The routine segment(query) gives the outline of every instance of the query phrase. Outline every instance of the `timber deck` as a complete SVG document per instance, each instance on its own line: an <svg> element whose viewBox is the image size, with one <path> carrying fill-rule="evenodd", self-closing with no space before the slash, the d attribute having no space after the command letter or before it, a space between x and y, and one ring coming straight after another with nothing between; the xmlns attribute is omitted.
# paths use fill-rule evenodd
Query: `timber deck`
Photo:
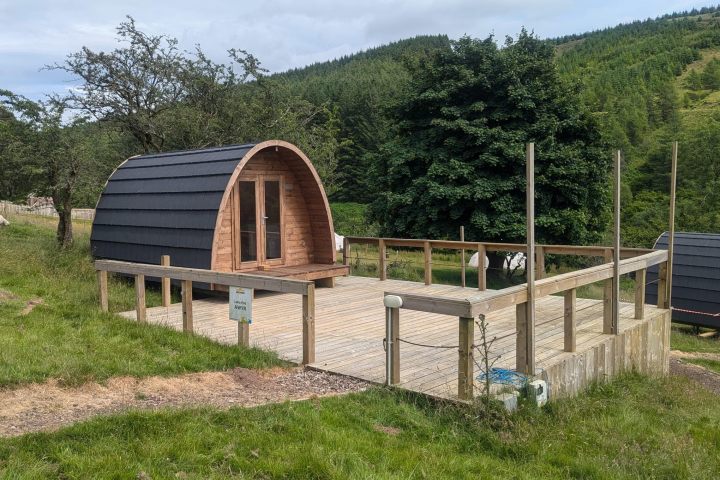
<svg viewBox="0 0 720 480"><path fill-rule="evenodd" d="M475 289L444 285L426 285L403 281L350 276L337 278L336 288L320 288L316 290L316 362L309 367L379 383L385 381L385 353L383 347L385 332L385 310L383 304L383 292L388 291L465 298L483 293ZM400 338L405 341L448 348L431 348L405 343L401 343L400 387L444 398L457 398L458 352L458 318L448 316L401 309L400 322ZM599 346L611 336L602 333L603 305L599 300L577 298L577 353L563 352L563 296L547 296L536 300L536 363L540 372ZM250 344L273 351L286 360L300 364L302 356L302 320L301 295L258 292L253 305L253 323L250 328ZM237 344L237 323L228 319L228 299L213 297L193 301L194 332L225 344ZM515 368L516 314L514 306L487 314L489 338L495 338L492 348L493 355L498 357L495 367ZM181 304L147 309L147 322L182 330ZM645 320L634 320L634 304L621 302L619 327L621 333L666 311L646 304ZM135 311L121 313L126 318L135 320ZM476 325L475 343L479 343L480 336Z"/></svg>

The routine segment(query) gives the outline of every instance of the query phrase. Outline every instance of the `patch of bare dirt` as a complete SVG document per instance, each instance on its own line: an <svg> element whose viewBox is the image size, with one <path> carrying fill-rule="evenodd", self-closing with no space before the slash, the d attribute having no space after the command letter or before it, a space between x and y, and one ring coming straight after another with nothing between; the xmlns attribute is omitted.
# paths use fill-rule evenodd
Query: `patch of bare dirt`
<svg viewBox="0 0 720 480"><path fill-rule="evenodd" d="M43 300L40 298L37 298L27 301L25 306L21 312L21 315L27 315L37 306L42 304Z"/></svg>
<svg viewBox="0 0 720 480"><path fill-rule="evenodd" d="M20 298L11 292L6 290L0 289L0 303L12 301L17 300Z"/></svg>
<svg viewBox="0 0 720 480"><path fill-rule="evenodd" d="M720 394L720 374L714 372L700 366L684 362L681 359L671 356L670 361L670 371L672 375L685 376L695 381L708 390L719 396Z"/></svg>
<svg viewBox="0 0 720 480"><path fill-rule="evenodd" d="M227 371L195 373L172 377L152 377L141 379L130 377L118 377L108 380L105 384L89 383L76 388L63 388L54 379L41 384L34 384L13 389L0 390L0 436L14 436L37 431L49 431L99 415L113 413L129 409L155 409L171 407L204 406L227 408L238 406L249 407L292 400L298 400L356 392L368 388L366 383L356 379L299 368L258 371L240 368Z"/></svg>
<svg viewBox="0 0 720 480"><path fill-rule="evenodd" d="M704 352L687 352L676 350L671 350L670 354L674 357L682 359L684 358L689 359L700 359L720 361L720 353Z"/></svg>

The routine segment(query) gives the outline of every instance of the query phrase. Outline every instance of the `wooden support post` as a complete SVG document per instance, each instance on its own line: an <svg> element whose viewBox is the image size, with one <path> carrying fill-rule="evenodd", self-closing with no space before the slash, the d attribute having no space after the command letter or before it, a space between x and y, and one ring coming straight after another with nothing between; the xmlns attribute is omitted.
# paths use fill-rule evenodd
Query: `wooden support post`
<svg viewBox="0 0 720 480"><path fill-rule="evenodd" d="M386 257L386 248L384 239L380 238L378 242L379 253L378 254L379 263L378 267L379 271L379 280L387 280Z"/></svg>
<svg viewBox="0 0 720 480"><path fill-rule="evenodd" d="M486 290L486 273L485 264L486 252L486 248L484 244L478 244L478 290L482 291Z"/></svg>
<svg viewBox="0 0 720 480"><path fill-rule="evenodd" d="M576 352L576 289L572 288L564 293L564 350L567 352Z"/></svg>
<svg viewBox="0 0 720 480"><path fill-rule="evenodd" d="M535 261L535 244L534 221L535 217L534 206L534 143L528 143L526 147L526 176L527 180L526 197L527 248L526 265L527 289L527 301L525 305L527 312L525 316L526 325L525 328L525 334L526 343L524 347L526 354L526 375L535 376Z"/></svg>
<svg viewBox="0 0 720 480"><path fill-rule="evenodd" d="M182 310L183 332L193 332L193 306L192 281L188 280L183 280L181 283Z"/></svg>
<svg viewBox="0 0 720 480"><path fill-rule="evenodd" d="M667 287L666 283L667 281L667 262L662 262L664 263L659 264L657 295L658 296L657 305L658 308L666 308L667 302L666 303Z"/></svg>
<svg viewBox="0 0 720 480"><path fill-rule="evenodd" d="M171 282L169 277L162 277L161 283L162 297L162 306L166 307L170 306L171 302ZM170 255L161 255L161 266L170 266Z"/></svg>
<svg viewBox="0 0 720 480"><path fill-rule="evenodd" d="M604 281L603 296L603 334L613 334L613 308L612 304L613 290L613 278L609 278ZM612 248L606 248L604 255L604 259L605 263L611 263L613 258Z"/></svg>
<svg viewBox="0 0 720 480"><path fill-rule="evenodd" d="M303 307L303 357L302 364L307 365L315 362L315 287L311 283L308 287L307 294L303 295L303 299L302 303Z"/></svg>
<svg viewBox="0 0 720 480"><path fill-rule="evenodd" d="M400 381L400 348L399 335L400 321L399 323L400 315L400 308L390 308L391 320L391 346L392 350L391 353L392 358L391 379L391 384L398 384Z"/></svg>
<svg viewBox="0 0 720 480"><path fill-rule="evenodd" d="M473 396L474 376L473 345L474 347L474 318L470 317L459 317L459 347L458 370L458 397L462 400L472 400Z"/></svg>
<svg viewBox="0 0 720 480"><path fill-rule="evenodd" d="M528 362L529 355L528 354L528 333L527 328L528 324L527 319L528 308L526 303L521 303L516 305L516 371L520 373L527 374L529 373Z"/></svg>
<svg viewBox="0 0 720 480"><path fill-rule="evenodd" d="M343 242L343 265L348 266L350 263L350 242L347 237L344 237Z"/></svg>
<svg viewBox="0 0 720 480"><path fill-rule="evenodd" d="M666 280L666 289L665 302L663 308L671 308L672 300L672 283L673 267L674 245L675 221L676 186L677 172L678 142L676 140L672 145L671 179L670 192L669 228L668 247L668 256Z"/></svg>
<svg viewBox="0 0 720 480"><path fill-rule="evenodd" d="M432 281L432 251L431 246L429 241L424 241L424 279L425 285L431 285Z"/></svg>
<svg viewBox="0 0 720 480"><path fill-rule="evenodd" d="M535 251L536 263L536 279L541 279L545 278L545 257L544 248L541 246L537 246Z"/></svg>
<svg viewBox="0 0 720 480"><path fill-rule="evenodd" d="M145 283L145 276L142 274L136 274L135 277L136 308L136 320L142 323L146 322L146 306Z"/></svg>
<svg viewBox="0 0 720 480"><path fill-rule="evenodd" d="M635 319L644 319L645 303L645 299L646 277L647 269L642 269L635 272Z"/></svg>
<svg viewBox="0 0 720 480"><path fill-rule="evenodd" d="M613 254L612 309L612 327L611 325L612 334L619 334L620 310L620 278L619 269L621 248L620 231L621 186L620 182L621 174L621 153L618 149L615 154L614 169L614 227L613 231L614 235Z"/></svg>
<svg viewBox="0 0 720 480"><path fill-rule="evenodd" d="M464 289L466 286L466 272L465 249L461 249L461 285ZM463 242L465 241L464 226L460 226L460 241Z"/></svg>
<svg viewBox="0 0 720 480"><path fill-rule="evenodd" d="M108 312L109 307L108 294L108 272L104 270L98 270L97 272L98 286L99 300L101 311Z"/></svg>
<svg viewBox="0 0 720 480"><path fill-rule="evenodd" d="M250 334L250 325L245 321L238 321L238 345L247 348L250 346L249 336Z"/></svg>

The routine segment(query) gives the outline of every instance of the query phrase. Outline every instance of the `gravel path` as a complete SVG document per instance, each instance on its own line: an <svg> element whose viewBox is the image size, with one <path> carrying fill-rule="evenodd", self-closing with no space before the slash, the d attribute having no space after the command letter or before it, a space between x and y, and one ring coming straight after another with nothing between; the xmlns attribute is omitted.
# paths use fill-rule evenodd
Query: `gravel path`
<svg viewBox="0 0 720 480"><path fill-rule="evenodd" d="M172 377L152 377L141 379L130 377L118 377L110 379L103 384L89 383L76 388L62 387L52 380L41 384L33 384L17 388L0 390L0 435L5 437L40 431L51 431L67 425L99 415L109 414L129 409L155 409L171 407L204 406L208 405L223 408L238 406L247 407L361 391L367 388L368 384L359 380L300 368L288 369L273 369L262 371L237 368L229 371L195 373Z"/></svg>
<svg viewBox="0 0 720 480"><path fill-rule="evenodd" d="M720 396L720 374L714 372L697 365L684 362L679 358L671 355L670 362L670 369L671 375L685 376L697 382L708 390Z"/></svg>

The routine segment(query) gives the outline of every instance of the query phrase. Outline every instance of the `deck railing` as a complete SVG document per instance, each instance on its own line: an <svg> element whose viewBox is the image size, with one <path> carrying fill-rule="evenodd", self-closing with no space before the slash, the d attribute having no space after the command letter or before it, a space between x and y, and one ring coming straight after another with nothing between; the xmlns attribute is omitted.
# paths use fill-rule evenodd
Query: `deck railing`
<svg viewBox="0 0 720 480"><path fill-rule="evenodd" d="M378 276L380 280L387 280L387 247L423 248L423 258L424 280L426 285L432 284L432 249L456 250L464 253L466 250L478 252L478 265L483 266L485 257L487 252L499 252L522 253L527 252L527 245L523 244L488 242L477 242L442 240L410 239L366 237L344 237L343 246L343 265L350 265L352 244L361 244L378 246ZM538 244L535 249L537 280L545 278L545 256L549 254L596 257L603 257L607 261L612 260L613 248L601 246L550 245ZM620 252L621 258L628 258L654 251L641 248L622 248ZM486 290L487 286L486 272L485 268L478 268L478 290ZM461 283L465 285L465 269L461 268ZM464 254L462 260L463 267L465 262Z"/></svg>
<svg viewBox="0 0 720 480"><path fill-rule="evenodd" d="M535 345L534 326L527 323L528 301L528 288L527 283L499 290L493 293L474 296L464 299L411 294L385 291L385 302L387 313L387 383L391 385L400 383L400 360L399 347L400 309L413 310L459 317L458 377L458 397L466 401L473 397L473 370L474 326L475 318L508 307L516 306L516 371L534 376L535 370ZM576 348L576 311L575 307L577 288L600 281L610 282L610 288L606 287L603 303L603 334L619 334L618 319L613 316L615 264L609 263L541 279L535 282L535 299L563 292L564 297L564 351L574 352ZM618 265L619 275L636 272L635 301L635 319L643 319L645 314L645 289L647 268L659 264L658 308L668 308L665 290L668 253L664 250L641 250L641 254L620 261ZM542 245L545 252L564 253L571 249L588 255L590 251L612 259L612 250L604 247L559 247ZM485 248L496 248L500 251L506 251L508 245L484 244ZM624 249L624 254L638 251L638 249ZM449 242L437 242L447 246Z"/></svg>
<svg viewBox="0 0 720 480"><path fill-rule="evenodd" d="M240 273L234 273L200 269L170 266L168 257L164 255L161 261L162 265L136 263L110 260L98 260L94 263L98 278L100 306L103 311L108 311L108 272L134 276L136 297L136 320L141 323L146 322L145 277L154 277L162 279L163 306L170 305L170 279L181 281L183 331L193 332L192 294L193 282L211 285L231 286L286 293L298 294L302 296L303 355L302 364L309 364L315 362L315 284L310 281L287 279ZM238 336L240 343L249 346L249 326L243 322L238 322Z"/></svg>

